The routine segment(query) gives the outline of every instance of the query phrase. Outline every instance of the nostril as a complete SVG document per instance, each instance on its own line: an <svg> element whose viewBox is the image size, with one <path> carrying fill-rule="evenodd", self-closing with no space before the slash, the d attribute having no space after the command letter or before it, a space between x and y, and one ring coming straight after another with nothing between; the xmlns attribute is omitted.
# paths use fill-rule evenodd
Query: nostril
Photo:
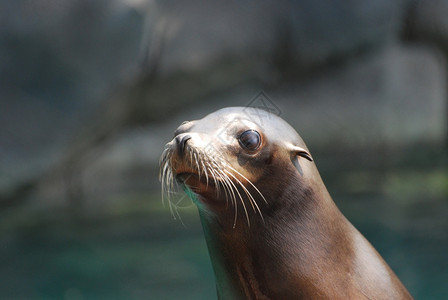
<svg viewBox="0 0 448 300"><path fill-rule="evenodd" d="M189 135L177 135L175 139L178 147L179 155L182 156L184 155L186 143L190 138L191 140L191 136Z"/></svg>

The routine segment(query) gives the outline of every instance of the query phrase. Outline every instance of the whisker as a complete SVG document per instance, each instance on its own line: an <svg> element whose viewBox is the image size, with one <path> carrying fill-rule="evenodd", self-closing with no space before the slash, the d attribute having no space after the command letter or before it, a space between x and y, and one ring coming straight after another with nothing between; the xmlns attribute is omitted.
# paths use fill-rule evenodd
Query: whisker
<svg viewBox="0 0 448 300"><path fill-rule="evenodd" d="M222 173L225 179L226 184L228 185L231 192L232 192L232 196L231 201L234 207L234 219L233 228L237 227L236 226L238 207L237 205L235 193L234 194L233 188L230 184L232 183L231 180L228 175L223 172Z"/></svg>
<svg viewBox="0 0 448 300"><path fill-rule="evenodd" d="M231 200L231 204L234 204L234 202L232 199L231 190L233 194L233 192L231 188L231 186L229 186L228 179L225 173L224 173L219 169L217 169L217 174L220 179L221 182L225 193L226 195L226 208L228 208L229 204L229 197Z"/></svg>
<svg viewBox="0 0 448 300"><path fill-rule="evenodd" d="M241 203L243 207L246 217L249 228L250 226L250 222L248 212L246 206L242 197L240 193L234 183L230 180L229 182L230 182L234 189L237 193L239 197ZM234 177L229 171L228 174ZM235 226L235 223L234 224Z"/></svg>
<svg viewBox="0 0 448 300"><path fill-rule="evenodd" d="M228 199L230 195L231 188L226 180L226 178L227 176L223 173L221 169L213 158L210 159L210 160L215 167L214 168L210 165L209 161L208 163L210 170L216 174L217 174L221 181L223 186L223 188L226 194L226 205L228 208ZM234 202L231 196L230 198L232 205Z"/></svg>
<svg viewBox="0 0 448 300"><path fill-rule="evenodd" d="M209 182L208 175L208 171L206 165L205 165L203 160L201 160L201 162L204 172L206 179L206 186L208 189Z"/></svg>
<svg viewBox="0 0 448 300"><path fill-rule="evenodd" d="M259 194L267 205L268 203L264 196L263 195L255 185L247 178L245 176L235 169L233 167L229 166L230 169L235 172L247 181Z"/></svg>
<svg viewBox="0 0 448 300"><path fill-rule="evenodd" d="M259 213L262 220L264 223L264 218L260 209L256 201L251 194L243 184L237 177L227 170L224 171L226 172L236 180L242 188L247 196L248 196L249 201L254 211Z"/></svg>
<svg viewBox="0 0 448 300"><path fill-rule="evenodd" d="M198 172L198 176L201 177L201 172L200 167L198 163L199 157L199 153L198 155L194 149L192 149L194 150L190 152L193 152L193 155L195 162L196 167Z"/></svg>

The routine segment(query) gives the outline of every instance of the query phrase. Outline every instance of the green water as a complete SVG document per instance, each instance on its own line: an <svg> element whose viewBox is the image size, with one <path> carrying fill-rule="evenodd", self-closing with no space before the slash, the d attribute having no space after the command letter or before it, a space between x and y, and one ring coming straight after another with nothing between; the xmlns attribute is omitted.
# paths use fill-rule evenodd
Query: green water
<svg viewBox="0 0 448 300"><path fill-rule="evenodd" d="M129 210L114 207L112 211L91 214L81 217L66 216L66 212L58 212L51 216L29 214L29 218L39 218L33 223L19 222L14 229L3 230L0 246L0 298L105 299L213 299L215 293L213 276L205 243L194 210L183 212L183 221L185 225L171 217L168 208L163 208L159 199L152 199L154 206L149 206L148 198L140 197L128 203L136 206Z"/></svg>
<svg viewBox="0 0 448 300"><path fill-rule="evenodd" d="M30 298L47 299L216 299L214 279L198 216L194 206L180 211L184 224L172 218L167 207L163 207L157 194L142 195L123 195L113 200L106 210L88 212L80 216L74 216L62 210L38 211L28 208L11 208L0 212L0 299ZM416 299L448 299L448 174L445 170L435 167L424 172L412 170L392 170L382 174L374 173L350 172L342 177L329 173L323 178L339 207L358 229L369 239L395 271ZM378 182L379 174L383 180Z"/></svg>

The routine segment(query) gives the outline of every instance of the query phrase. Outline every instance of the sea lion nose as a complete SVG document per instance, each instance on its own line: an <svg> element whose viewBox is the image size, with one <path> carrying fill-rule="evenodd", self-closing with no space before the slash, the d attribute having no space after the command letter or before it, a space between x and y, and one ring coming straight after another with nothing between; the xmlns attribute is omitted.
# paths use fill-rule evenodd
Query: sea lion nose
<svg viewBox="0 0 448 300"><path fill-rule="evenodd" d="M181 135L177 135L175 138L178 149L179 156L181 156L182 157L184 155L186 143L190 138L191 140L191 136L187 134L179 134Z"/></svg>

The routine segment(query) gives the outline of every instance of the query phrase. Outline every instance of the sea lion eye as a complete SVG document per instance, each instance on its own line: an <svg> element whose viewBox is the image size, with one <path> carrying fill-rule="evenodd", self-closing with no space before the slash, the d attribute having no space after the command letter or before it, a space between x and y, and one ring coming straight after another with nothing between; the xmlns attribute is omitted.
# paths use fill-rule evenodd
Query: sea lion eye
<svg viewBox="0 0 448 300"><path fill-rule="evenodd" d="M258 149L261 143L261 139L260 135L257 131L253 130L247 130L240 135L239 140L240 145L244 148L250 151L254 151Z"/></svg>

